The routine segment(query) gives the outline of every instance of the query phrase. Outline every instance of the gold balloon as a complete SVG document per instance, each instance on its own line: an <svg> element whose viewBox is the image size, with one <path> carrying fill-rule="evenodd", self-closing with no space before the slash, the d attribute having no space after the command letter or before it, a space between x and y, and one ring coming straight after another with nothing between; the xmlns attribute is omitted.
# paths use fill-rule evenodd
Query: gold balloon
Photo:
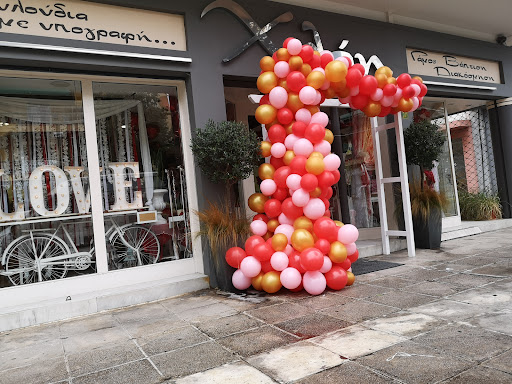
<svg viewBox="0 0 512 384"><path fill-rule="evenodd" d="M338 241L333 241L335 242L331 243L331 247L328 255L332 262L336 263L340 263L344 262L347 257L347 252L346 248L342 243Z"/></svg>
<svg viewBox="0 0 512 384"><path fill-rule="evenodd" d="M278 79L276 74L272 71L266 71L268 72L264 72L258 77L257 82L257 87L259 91L265 94L268 94L273 88L277 86L277 83Z"/></svg>
<svg viewBox="0 0 512 384"><path fill-rule="evenodd" d="M308 86L310 86L316 89L318 89L323 86L323 85L325 81L325 76L322 72L318 71L312 71L307 77L306 81Z"/></svg>
<svg viewBox="0 0 512 384"><path fill-rule="evenodd" d="M312 72L312 69L310 65L308 64L303 64L300 70L302 74L306 77Z"/></svg>
<svg viewBox="0 0 512 384"><path fill-rule="evenodd" d="M260 193L254 193L249 197L248 202L249 208L253 211L257 213L264 213L264 206L265 202L269 199L267 197Z"/></svg>
<svg viewBox="0 0 512 384"><path fill-rule="evenodd" d="M345 98L349 96L350 94L351 89L348 87L347 87L342 90L336 93L339 98Z"/></svg>
<svg viewBox="0 0 512 384"><path fill-rule="evenodd" d="M408 112L412 110L413 106L414 105L412 100L410 99L401 98L399 101L398 105L398 109L403 112Z"/></svg>
<svg viewBox="0 0 512 384"><path fill-rule="evenodd" d="M375 77L378 83L378 87L381 88L383 88L386 84L387 86L387 79L388 77L383 73L378 73L380 74L376 74Z"/></svg>
<svg viewBox="0 0 512 384"><path fill-rule="evenodd" d="M284 251L286 247L288 244L288 239L285 234L279 233L278 234L274 234L271 241L272 245L272 248L276 251Z"/></svg>
<svg viewBox="0 0 512 384"><path fill-rule="evenodd" d="M307 160L306 162L306 166L305 167L307 172L316 175L320 175L325 169L324 160L323 162L323 157L314 156L310 156Z"/></svg>
<svg viewBox="0 0 512 384"><path fill-rule="evenodd" d="M293 226L296 229L304 229L312 233L313 231L313 225L312 221L308 218L304 216L301 216L296 219L295 220Z"/></svg>
<svg viewBox="0 0 512 384"><path fill-rule="evenodd" d="M325 157L319 152L315 152L317 151L313 152L312 152L309 157L317 157L322 159Z"/></svg>
<svg viewBox="0 0 512 384"><path fill-rule="evenodd" d="M326 129L325 134L324 140L325 140L331 144L332 144L334 140L334 136L332 131L328 129Z"/></svg>
<svg viewBox="0 0 512 384"><path fill-rule="evenodd" d="M397 82L396 78L395 78L391 76L387 78L387 83L390 84L395 84L396 86Z"/></svg>
<svg viewBox="0 0 512 384"><path fill-rule="evenodd" d="M347 281L346 286L350 286L354 283L355 279L355 275L351 272L347 272L347 279L348 277Z"/></svg>
<svg viewBox="0 0 512 384"><path fill-rule="evenodd" d="M282 285L280 281L280 273L276 271L271 271L266 273L265 273L262 279L262 287L265 292L270 293L275 293L279 291L281 289Z"/></svg>
<svg viewBox="0 0 512 384"><path fill-rule="evenodd" d="M287 49L285 48L281 48L276 51L276 57L278 61L287 61L289 60L291 56Z"/></svg>
<svg viewBox="0 0 512 384"><path fill-rule="evenodd" d="M275 62L273 58L269 56L264 56L260 61L260 67L263 72L272 71L273 71L275 64Z"/></svg>
<svg viewBox="0 0 512 384"><path fill-rule="evenodd" d="M335 90L331 88L328 88L325 92L325 98L327 99L331 99L337 97L337 94Z"/></svg>
<svg viewBox="0 0 512 384"><path fill-rule="evenodd" d="M318 112L320 112L320 108L318 106L314 105L308 105L304 107L312 114L310 115L313 115Z"/></svg>
<svg viewBox="0 0 512 384"><path fill-rule="evenodd" d="M287 107L294 113L295 113L300 109L304 107L304 104L300 101L299 96L297 93L293 92L288 92L288 98Z"/></svg>
<svg viewBox="0 0 512 384"><path fill-rule="evenodd" d="M259 274L251 279L251 283L254 289L261 291L262 289L262 282L264 274L265 273L261 272Z"/></svg>
<svg viewBox="0 0 512 384"><path fill-rule="evenodd" d="M256 109L255 116L257 121L261 124L269 124L275 120L277 115L277 111L276 108L269 104L263 104L265 105L261 105Z"/></svg>
<svg viewBox="0 0 512 384"><path fill-rule="evenodd" d="M284 164L288 166L291 162L295 156L295 154L293 150L287 150L284 156L283 155L283 160Z"/></svg>
<svg viewBox="0 0 512 384"><path fill-rule="evenodd" d="M268 231L273 233L275 230L280 224L278 220L276 219L270 219L267 224L267 227Z"/></svg>
<svg viewBox="0 0 512 384"><path fill-rule="evenodd" d="M288 92L290 91L287 85L286 78L282 78L284 79L279 79L278 82L278 86L282 87L283 88Z"/></svg>
<svg viewBox="0 0 512 384"><path fill-rule="evenodd" d="M276 124L280 124L278 120L277 119L277 112L276 114L276 118L271 122L267 124L265 124L265 128L268 130L271 127Z"/></svg>
<svg viewBox="0 0 512 384"><path fill-rule="evenodd" d="M379 68L375 71L375 75L382 74L383 74L387 77L391 77L393 75L393 71L388 67L386 66L384 66Z"/></svg>
<svg viewBox="0 0 512 384"><path fill-rule="evenodd" d="M313 235L309 231L305 229L297 229L292 233L291 240L292 245L297 251L301 252L308 248L313 247L314 243Z"/></svg>
<svg viewBox="0 0 512 384"><path fill-rule="evenodd" d="M343 223L342 222L338 220L334 220L335 224L339 227L341 227L345 224Z"/></svg>
<svg viewBox="0 0 512 384"><path fill-rule="evenodd" d="M422 83L423 83L423 79L419 76L415 76L411 79L414 79L420 81Z"/></svg>
<svg viewBox="0 0 512 384"><path fill-rule="evenodd" d="M287 135L291 134L293 133L292 128L293 124L293 120L291 123L285 126L284 127Z"/></svg>
<svg viewBox="0 0 512 384"><path fill-rule="evenodd" d="M272 233L271 232L267 232L263 237L264 240L266 241L272 237Z"/></svg>
<svg viewBox="0 0 512 384"><path fill-rule="evenodd" d="M346 80L344 79L338 82L333 82L330 84L330 88L332 88L336 93L341 92L345 89L346 89Z"/></svg>
<svg viewBox="0 0 512 384"><path fill-rule="evenodd" d="M312 236L313 234L313 239L315 243L319 240L318 236L313 232Z"/></svg>
<svg viewBox="0 0 512 384"><path fill-rule="evenodd" d="M333 60L326 65L325 70L325 75L328 81L334 82L338 82L344 79L345 79L347 72L347 66L342 62L337 60Z"/></svg>
<svg viewBox="0 0 512 384"><path fill-rule="evenodd" d="M267 157L271 156L271 148L272 144L270 142L266 141L261 141L260 146L260 150L261 154L263 157Z"/></svg>
<svg viewBox="0 0 512 384"><path fill-rule="evenodd" d="M310 196L314 198L320 197L322 193L322 191L320 187L316 187L315 190L314 190L310 192Z"/></svg>
<svg viewBox="0 0 512 384"><path fill-rule="evenodd" d="M302 69L303 61L301 57L299 56L291 56L289 60L289 66L291 71L299 71Z"/></svg>
<svg viewBox="0 0 512 384"><path fill-rule="evenodd" d="M275 171L275 167L269 163L264 163L259 166L258 173L258 177L262 180L269 179L273 179Z"/></svg>
<svg viewBox="0 0 512 384"><path fill-rule="evenodd" d="M367 106L363 109L363 112L369 117L374 117L379 115L381 111L381 104L377 102L370 101Z"/></svg>

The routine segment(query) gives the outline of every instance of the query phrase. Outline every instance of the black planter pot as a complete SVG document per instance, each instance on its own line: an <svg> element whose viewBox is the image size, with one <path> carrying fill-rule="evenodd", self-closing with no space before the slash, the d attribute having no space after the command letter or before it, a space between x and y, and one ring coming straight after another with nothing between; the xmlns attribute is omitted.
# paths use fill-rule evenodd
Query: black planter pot
<svg viewBox="0 0 512 384"><path fill-rule="evenodd" d="M442 218L441 209L436 207L437 208L432 209L429 216L425 220L422 216L418 217L412 216L415 244L416 248L427 249L439 249L441 244L442 222Z"/></svg>
<svg viewBox="0 0 512 384"><path fill-rule="evenodd" d="M213 257L211 257L211 250L209 250L210 254L210 286L213 288L217 288L223 291L230 292L238 292L232 283L232 276L235 269L228 265L224 257L226 251L220 251L220 255L218 260L213 260Z"/></svg>

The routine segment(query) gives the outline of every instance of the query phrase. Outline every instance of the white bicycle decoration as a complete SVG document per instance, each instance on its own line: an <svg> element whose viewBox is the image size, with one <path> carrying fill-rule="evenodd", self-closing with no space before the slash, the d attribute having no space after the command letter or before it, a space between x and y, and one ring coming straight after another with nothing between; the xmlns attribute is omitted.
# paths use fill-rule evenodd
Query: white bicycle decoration
<svg viewBox="0 0 512 384"><path fill-rule="evenodd" d="M6 248L2 256L3 271L0 270L0 275L7 276L13 285L20 285L43 281L61 279L65 277L68 271L84 271L95 265L95 249L92 241L89 251L80 252L76 246L64 224L60 223L56 229L34 229L24 230L26 234L12 241ZM112 217L107 219L110 225L105 234L107 242L109 270L157 263L160 257L160 244L158 238L150 229L138 224L127 224L119 226ZM64 239L58 236L60 230L63 234Z"/></svg>

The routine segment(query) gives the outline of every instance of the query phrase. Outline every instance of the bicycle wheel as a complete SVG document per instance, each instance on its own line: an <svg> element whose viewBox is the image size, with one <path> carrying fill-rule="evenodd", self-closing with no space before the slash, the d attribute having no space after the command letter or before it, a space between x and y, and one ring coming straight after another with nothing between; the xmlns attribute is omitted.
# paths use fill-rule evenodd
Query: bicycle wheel
<svg viewBox="0 0 512 384"><path fill-rule="evenodd" d="M62 239L48 234L37 234L33 236L24 236L16 240L7 247L5 257L5 271L9 279L13 285L21 285L41 281L54 280L64 278L67 272L67 267L66 260L61 260L45 262L43 260L70 254L69 249ZM36 260L41 259L42 263L41 272L41 278L39 278L38 267Z"/></svg>
<svg viewBox="0 0 512 384"><path fill-rule="evenodd" d="M129 224L122 227L111 236L109 240L112 247L111 257L109 259L111 269L119 269L141 265L155 264L158 261L160 253L160 244L156 235L150 230L142 226ZM136 253L140 255L140 263Z"/></svg>

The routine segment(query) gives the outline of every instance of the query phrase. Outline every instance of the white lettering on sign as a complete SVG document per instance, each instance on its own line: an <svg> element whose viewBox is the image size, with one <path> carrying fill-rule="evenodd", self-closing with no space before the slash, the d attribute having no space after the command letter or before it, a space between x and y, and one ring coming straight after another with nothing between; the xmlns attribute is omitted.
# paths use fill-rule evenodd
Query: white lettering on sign
<svg viewBox="0 0 512 384"><path fill-rule="evenodd" d="M79 213L84 214L89 212L91 203L90 202L90 188L85 194L82 181L82 177L81 175L84 170L84 167L74 167L66 166L64 169L69 175L72 188Z"/></svg>
<svg viewBox="0 0 512 384"><path fill-rule="evenodd" d="M104 43L119 44L126 46L133 46L186 51L186 40L183 16L165 13L73 0L60 0L54 3L41 0L0 0L0 32Z"/></svg>
<svg viewBox="0 0 512 384"><path fill-rule="evenodd" d="M353 57L349 52L345 51L335 51L331 54L333 54L334 58L341 57L346 57L350 59L352 63L356 63L354 59L357 59L359 63L363 66L365 70L365 74L368 75L372 65L377 69L384 66L380 59L376 55L372 55L367 61L361 53L356 53ZM339 47L341 50L345 49L349 42L348 40L343 40Z"/></svg>
<svg viewBox="0 0 512 384"><path fill-rule="evenodd" d="M65 212L69 204L69 191L67 182L67 178L63 170L57 167L44 165L34 169L29 178L30 202L35 212L42 216L58 216ZM43 174L46 172L53 173L56 183L56 203L54 209L50 211L46 208L43 193L45 189L45 185L43 182Z"/></svg>
<svg viewBox="0 0 512 384"><path fill-rule="evenodd" d="M500 67L498 62L471 58L417 49L407 48L407 60L409 72L414 74L461 80L466 80L476 82L501 83Z"/></svg>
<svg viewBox="0 0 512 384"><path fill-rule="evenodd" d="M126 189L132 187L132 181L126 180L127 173L124 170L131 170L133 173L133 178L136 179L140 178L139 167L138 163L134 162L135 163L109 163L109 168L112 169L114 176L114 182L115 202L111 209L116 210L135 209L143 207L142 194L141 190L136 192L134 201L132 203L128 203L126 199Z"/></svg>
<svg viewBox="0 0 512 384"><path fill-rule="evenodd" d="M21 220L25 219L25 213L23 204L19 203L17 209L12 213L7 213L3 212L0 208L0 221L8 221ZM0 168L0 177L4 174L4 170Z"/></svg>

